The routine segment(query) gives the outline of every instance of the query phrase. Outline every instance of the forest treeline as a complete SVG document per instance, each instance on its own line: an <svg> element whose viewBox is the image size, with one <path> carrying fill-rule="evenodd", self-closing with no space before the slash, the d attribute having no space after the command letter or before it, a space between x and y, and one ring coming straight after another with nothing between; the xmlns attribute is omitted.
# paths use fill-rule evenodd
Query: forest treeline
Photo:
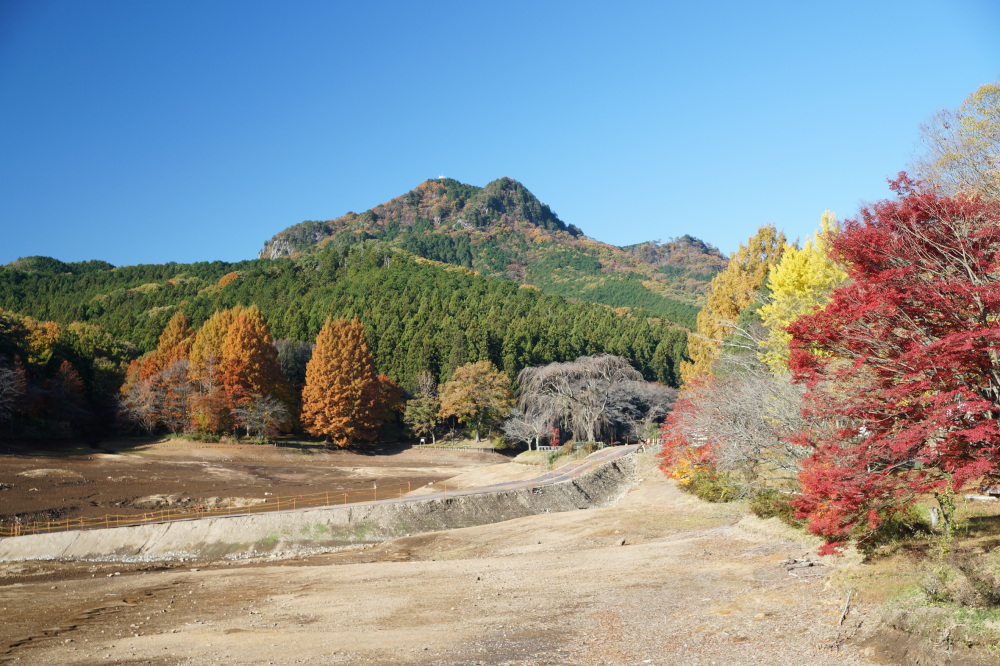
<svg viewBox="0 0 1000 666"><path fill-rule="evenodd" d="M79 267L36 258L0 268L0 308L37 322L52 322L58 329L59 349L72 347L71 331L85 327L114 342L116 352L84 351L65 357L76 370L95 405L115 395L106 385L123 382L128 361L155 350L170 318L182 311L196 330L218 311L256 305L277 345L285 345L293 356L295 344L313 342L327 319L360 320L377 370L407 390L414 390L416 376L425 371L445 383L460 365L488 360L511 380L524 368L603 352L625 357L646 379L678 386L680 362L685 358L686 332L641 312L619 311L588 303L576 303L514 284L419 260L405 253L370 244L352 248L335 247L298 259L128 266L115 269L90 263ZM27 365L28 350L13 340L3 360L9 367L16 356ZM106 369L106 383L91 385L89 377L96 362ZM39 377L52 375L51 361L35 370ZM107 423L107 410L99 411L95 423Z"/></svg>

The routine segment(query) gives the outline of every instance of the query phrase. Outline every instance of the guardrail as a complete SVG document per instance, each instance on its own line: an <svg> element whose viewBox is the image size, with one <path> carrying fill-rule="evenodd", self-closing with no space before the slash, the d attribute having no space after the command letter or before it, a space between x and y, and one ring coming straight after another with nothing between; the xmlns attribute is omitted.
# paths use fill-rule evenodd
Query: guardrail
<svg viewBox="0 0 1000 666"><path fill-rule="evenodd" d="M423 450L427 450L431 449L437 451L467 452L490 453L495 453L496 451L495 447L453 447L431 444L425 444L423 445L415 445L411 447L414 449Z"/></svg>

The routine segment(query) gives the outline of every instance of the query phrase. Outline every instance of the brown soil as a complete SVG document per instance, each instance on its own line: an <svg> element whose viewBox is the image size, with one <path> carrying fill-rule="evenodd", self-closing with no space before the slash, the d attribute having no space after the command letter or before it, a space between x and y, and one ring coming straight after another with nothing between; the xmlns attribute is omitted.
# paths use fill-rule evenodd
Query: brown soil
<svg viewBox="0 0 1000 666"><path fill-rule="evenodd" d="M655 470L648 456L642 462L643 483L615 507L528 517L497 524L415 536L308 557L203 564L11 563L0 565L0 660L25 663L287 664L870 664L879 650L857 647L858 627L871 619L867 608L852 607L841 625L845 591L829 583L829 572L842 563L814 558L810 543L780 523L749 518L737 505L708 505L681 493ZM817 566L786 570L781 563L791 558L813 558Z"/></svg>
<svg viewBox="0 0 1000 666"><path fill-rule="evenodd" d="M128 514L146 510L220 506L230 502L236 505L251 505L273 496L289 496L326 491L370 490L376 482L381 489L416 488L483 466L506 461L500 454L424 450L401 448L375 455L349 451L224 444L210 445L168 440L111 453L100 449L77 451L70 455L0 455L0 523L10 525L15 518L23 523L81 518L95 518L110 514Z"/></svg>

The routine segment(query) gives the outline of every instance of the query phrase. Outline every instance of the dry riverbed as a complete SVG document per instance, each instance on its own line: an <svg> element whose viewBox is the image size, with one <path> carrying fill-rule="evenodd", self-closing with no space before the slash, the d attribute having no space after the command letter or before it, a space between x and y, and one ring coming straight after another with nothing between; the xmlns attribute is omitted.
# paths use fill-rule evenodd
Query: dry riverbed
<svg viewBox="0 0 1000 666"><path fill-rule="evenodd" d="M96 663L211 664L219 663L414 664L845 664L892 663L877 642L860 643L871 611L853 606L841 625L845 591L829 581L829 572L849 560L819 560L801 535L775 522L749 518L738 505L708 505L675 490L646 457L641 463L643 482L615 507L529 517L492 525L414 536L317 556L256 561L127 565L103 563L8 563L0 566L0 604L5 620L0 631L0 659L12 663ZM782 564L795 559L817 562L789 570Z"/></svg>

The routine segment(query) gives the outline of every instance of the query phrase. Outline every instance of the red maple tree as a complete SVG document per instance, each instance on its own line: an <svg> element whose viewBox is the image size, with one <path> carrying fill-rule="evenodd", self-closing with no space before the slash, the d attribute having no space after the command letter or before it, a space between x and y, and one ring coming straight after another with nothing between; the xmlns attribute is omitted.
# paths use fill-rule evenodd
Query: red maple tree
<svg viewBox="0 0 1000 666"><path fill-rule="evenodd" d="M808 382L807 408L835 422L835 429L802 435L802 443L814 448L801 476L803 494L797 503L800 517L808 517L811 530L827 539L826 552L850 538L869 539L885 520L908 505L918 494L934 492L946 510L945 494L985 475L996 473L1000 454L1000 209L999 203L975 197L948 198L917 190L903 173L889 184L899 197L863 208L859 219L848 221L832 246L832 254L847 266L851 282L835 291L828 306L791 324L791 367L798 381Z"/></svg>

